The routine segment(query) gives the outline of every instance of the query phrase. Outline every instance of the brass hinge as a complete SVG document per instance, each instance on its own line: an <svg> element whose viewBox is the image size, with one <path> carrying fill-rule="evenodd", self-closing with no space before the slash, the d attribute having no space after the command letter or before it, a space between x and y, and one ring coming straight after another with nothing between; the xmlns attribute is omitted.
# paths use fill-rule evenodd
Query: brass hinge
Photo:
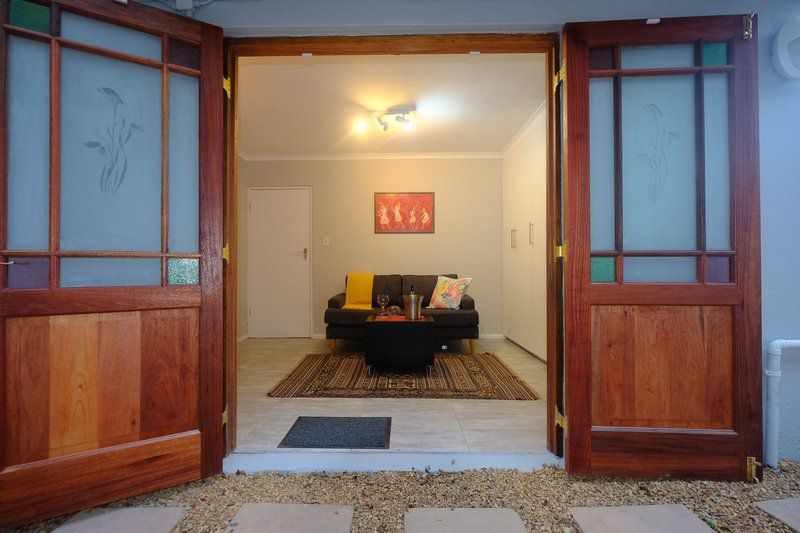
<svg viewBox="0 0 800 533"><path fill-rule="evenodd" d="M746 478L748 482L758 482L758 478L757 475L758 471L758 467L763 466L762 463L758 462L755 457L749 455L746 459Z"/></svg>
<svg viewBox="0 0 800 533"><path fill-rule="evenodd" d="M560 245L556 245L555 248L554 255L555 259L564 259L566 256L566 244L562 244Z"/></svg>
<svg viewBox="0 0 800 533"><path fill-rule="evenodd" d="M558 71L554 76L552 88L555 95L558 85L566 80L566 64L563 60L561 66Z"/></svg>
<svg viewBox="0 0 800 533"><path fill-rule="evenodd" d="M226 406L222 414L222 425L224 426L228 424L229 420L229 411L228 406Z"/></svg>
<svg viewBox="0 0 800 533"><path fill-rule="evenodd" d="M753 37L753 23L755 16L755 12L748 15L744 15L743 20L743 40L751 40Z"/></svg>
<svg viewBox="0 0 800 533"><path fill-rule="evenodd" d="M230 251L229 244L228 246L227 244L223 246L222 251L222 258L226 265L227 264L228 264L230 260Z"/></svg>
<svg viewBox="0 0 800 533"><path fill-rule="evenodd" d="M223 83L222 81L223 89L230 100L231 97L231 82L230 78L226 77L223 77Z"/></svg>
<svg viewBox="0 0 800 533"><path fill-rule="evenodd" d="M554 409L554 420L556 425L561 427L565 438L567 438L567 434L568 430L567 428L568 424L568 420L566 415L563 415L556 406Z"/></svg>

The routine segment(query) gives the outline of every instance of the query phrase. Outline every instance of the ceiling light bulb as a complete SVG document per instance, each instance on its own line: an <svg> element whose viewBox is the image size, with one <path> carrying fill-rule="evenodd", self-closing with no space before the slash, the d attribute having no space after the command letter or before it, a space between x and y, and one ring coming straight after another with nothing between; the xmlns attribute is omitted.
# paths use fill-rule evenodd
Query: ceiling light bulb
<svg viewBox="0 0 800 533"><path fill-rule="evenodd" d="M363 119L358 119L355 124L355 128L356 132L361 134L365 133L367 128L367 124L365 120Z"/></svg>
<svg viewBox="0 0 800 533"><path fill-rule="evenodd" d="M404 130L409 131L413 129L413 121L409 119L407 119L403 122L403 126Z"/></svg>

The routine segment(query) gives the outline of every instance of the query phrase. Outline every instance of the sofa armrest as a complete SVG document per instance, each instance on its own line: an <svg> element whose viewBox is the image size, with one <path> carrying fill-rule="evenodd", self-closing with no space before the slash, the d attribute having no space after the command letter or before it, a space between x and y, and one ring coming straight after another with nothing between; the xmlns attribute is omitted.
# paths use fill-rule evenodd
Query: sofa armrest
<svg viewBox="0 0 800 533"><path fill-rule="evenodd" d="M343 307L345 303L346 299L345 293L340 293L328 299L328 308L339 309Z"/></svg>
<svg viewBox="0 0 800 533"><path fill-rule="evenodd" d="M475 301L470 295L466 294L461 297L463 298L461 299L460 309L465 310L475 310Z"/></svg>

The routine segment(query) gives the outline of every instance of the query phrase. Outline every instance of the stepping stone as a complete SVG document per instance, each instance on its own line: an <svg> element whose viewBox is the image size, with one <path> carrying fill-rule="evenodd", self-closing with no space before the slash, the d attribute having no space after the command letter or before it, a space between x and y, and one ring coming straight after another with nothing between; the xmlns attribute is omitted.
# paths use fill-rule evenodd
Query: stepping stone
<svg viewBox="0 0 800 533"><path fill-rule="evenodd" d="M183 517L185 512L184 507L129 507L127 508L99 508L79 513L56 529L55 532L62 533L104 533L113 531L115 533L139 533L145 531L149 533L167 533L173 530Z"/></svg>
<svg viewBox="0 0 800 533"><path fill-rule="evenodd" d="M317 533L323 531L327 533L350 533L352 524L354 507L344 505L288 504L249 503L243 505L236 515L231 521L229 531L238 533L253 532L288 533Z"/></svg>
<svg viewBox="0 0 800 533"><path fill-rule="evenodd" d="M689 533L707 533L713 530L708 526L689 509L683 505L654 505L607 507L571 507L570 511L584 533L637 533L641 532L654 533L671 533L678 531Z"/></svg>
<svg viewBox="0 0 800 533"><path fill-rule="evenodd" d="M758 507L795 530L800 532L800 498L791 498L789 499L770 500L756 503Z"/></svg>
<svg viewBox="0 0 800 533"><path fill-rule="evenodd" d="M484 533L488 531L493 531L507 533L526 533L527 529L519 516L514 510L505 508L416 508L408 510L405 514L405 533Z"/></svg>

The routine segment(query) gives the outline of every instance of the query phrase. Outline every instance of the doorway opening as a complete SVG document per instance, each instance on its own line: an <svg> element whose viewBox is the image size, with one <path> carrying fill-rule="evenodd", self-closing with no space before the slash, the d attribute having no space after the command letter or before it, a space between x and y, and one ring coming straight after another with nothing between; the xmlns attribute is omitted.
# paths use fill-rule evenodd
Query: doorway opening
<svg viewBox="0 0 800 533"><path fill-rule="evenodd" d="M239 207L233 256L239 281L235 357L229 359L229 408L233 410L228 448L241 458L265 457L260 468L274 468L280 454L280 468L315 468L306 455L302 466L287 463L288 452L309 451L281 445L301 417L384 417L392 419L387 449L394 467L411 468L437 454L453 467L497 465L498 453L507 464L529 467L557 461L548 419L556 393L548 390L549 351L558 345L548 330L558 323L549 316L554 304L552 257L556 226L553 222L551 72L554 57L552 36L474 36L459 49L433 35L430 47L400 54L380 43L350 51L305 39L292 39L292 51L267 38L242 49L236 40L229 44L233 93L231 124L236 149L228 155L236 186L229 192L228 207ZM254 227L252 191L306 188L313 193L313 229L306 254L312 273L311 329L307 336L262 330L253 319L254 302L272 309L304 297L287 286L266 290L259 285L270 272L255 271L253 236L265 234L266 218ZM396 306L405 311L403 298L413 290L423 298L423 314L434 320L436 363L413 369L367 365L364 359L371 346L365 318ZM374 275L366 309L347 309L347 287L359 272ZM467 293L455 309L434 308L436 286L448 280L456 277ZM258 251L281 272L277 250L267 246ZM386 468L375 453L366 456L364 468Z"/></svg>

